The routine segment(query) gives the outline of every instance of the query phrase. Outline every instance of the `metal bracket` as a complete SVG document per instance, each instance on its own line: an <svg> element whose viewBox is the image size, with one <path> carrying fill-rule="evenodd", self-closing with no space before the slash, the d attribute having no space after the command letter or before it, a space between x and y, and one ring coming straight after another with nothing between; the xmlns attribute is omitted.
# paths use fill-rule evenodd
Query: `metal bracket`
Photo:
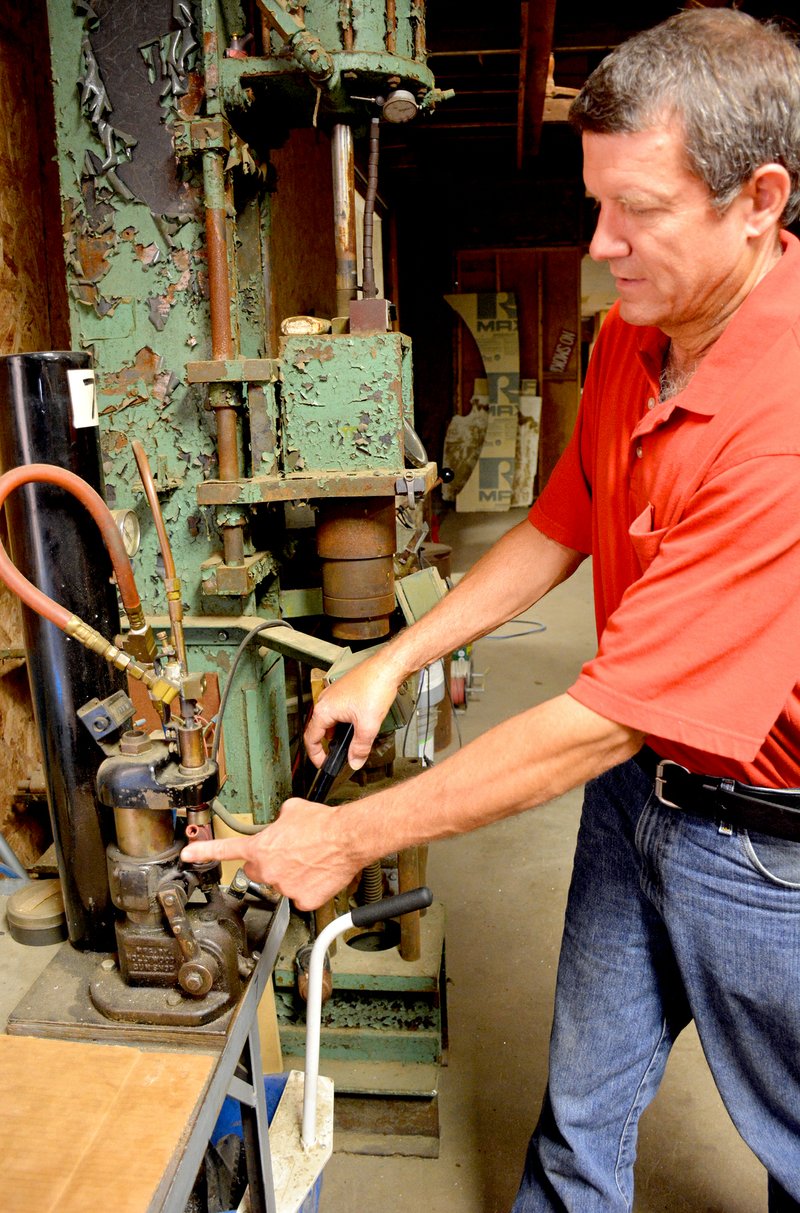
<svg viewBox="0 0 800 1213"><path fill-rule="evenodd" d="M231 382L239 383L256 382L276 382L279 374L279 361L272 359L232 359L188 362L186 366L188 382L197 384Z"/></svg>
<svg viewBox="0 0 800 1213"><path fill-rule="evenodd" d="M195 118L176 121L173 125L173 134L175 151L178 156L188 156L198 152L212 150L229 151L231 146L231 133L229 124L225 118L224 117Z"/></svg>
<svg viewBox="0 0 800 1213"><path fill-rule="evenodd" d="M239 597L247 597L264 577L275 571L276 564L272 554L264 552L259 552L244 557L242 565L226 565L222 556L218 555L212 556L201 564L201 591L204 596Z"/></svg>
<svg viewBox="0 0 800 1213"><path fill-rule="evenodd" d="M409 506L413 508L417 499L424 496L426 489L426 478L417 474L412 470L407 470L402 477L397 478L395 484L395 496L407 496Z"/></svg>

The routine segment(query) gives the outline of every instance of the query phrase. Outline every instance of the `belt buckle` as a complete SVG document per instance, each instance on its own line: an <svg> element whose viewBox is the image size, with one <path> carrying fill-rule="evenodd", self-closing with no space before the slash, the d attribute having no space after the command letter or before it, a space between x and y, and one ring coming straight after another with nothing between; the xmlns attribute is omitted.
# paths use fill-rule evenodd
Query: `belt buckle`
<svg viewBox="0 0 800 1213"><path fill-rule="evenodd" d="M655 794L660 803L667 807L681 809L681 806L667 799L664 795L665 772L666 768L671 767L688 775L690 773L687 768L671 760L661 760L656 769L654 784Z"/></svg>

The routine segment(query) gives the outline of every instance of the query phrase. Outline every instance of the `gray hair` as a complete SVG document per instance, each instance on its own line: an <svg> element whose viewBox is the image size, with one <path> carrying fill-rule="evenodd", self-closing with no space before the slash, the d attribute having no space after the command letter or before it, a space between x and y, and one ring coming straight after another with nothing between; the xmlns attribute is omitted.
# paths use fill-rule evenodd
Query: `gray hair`
<svg viewBox="0 0 800 1213"><path fill-rule="evenodd" d="M791 191L781 222L790 223L800 212L800 47L782 29L732 9L703 9L683 11L657 26L636 35L610 53L593 72L571 106L570 121L580 131L611 134L641 132L674 117L682 124L690 170L707 185L716 208L723 212L760 165L779 162L790 173Z"/></svg>

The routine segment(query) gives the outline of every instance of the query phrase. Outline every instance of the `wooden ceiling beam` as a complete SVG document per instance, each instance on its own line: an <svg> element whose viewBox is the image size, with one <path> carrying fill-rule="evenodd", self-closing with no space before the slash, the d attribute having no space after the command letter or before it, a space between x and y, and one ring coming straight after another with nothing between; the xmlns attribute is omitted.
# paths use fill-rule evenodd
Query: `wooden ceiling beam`
<svg viewBox="0 0 800 1213"><path fill-rule="evenodd" d="M521 0L521 24L517 129L517 167L520 168L537 153L540 139L550 56L552 48L556 0Z"/></svg>

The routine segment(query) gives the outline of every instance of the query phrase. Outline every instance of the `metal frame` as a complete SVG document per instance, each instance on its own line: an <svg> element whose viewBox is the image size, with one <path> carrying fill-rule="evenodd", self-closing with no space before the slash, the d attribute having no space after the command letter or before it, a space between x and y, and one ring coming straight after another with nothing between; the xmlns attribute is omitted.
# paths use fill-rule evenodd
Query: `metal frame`
<svg viewBox="0 0 800 1213"><path fill-rule="evenodd" d="M189 1124L182 1155L166 1173L148 1206L147 1213L183 1213L195 1182L203 1157L226 1095L230 1094L242 1103L243 1139L252 1213L276 1213L276 1209L269 1144L267 1112L261 1064L257 1016L258 1005L270 978L289 920L289 903L284 897L274 912L258 962L230 1023L225 1043L214 1067L206 1090Z"/></svg>

